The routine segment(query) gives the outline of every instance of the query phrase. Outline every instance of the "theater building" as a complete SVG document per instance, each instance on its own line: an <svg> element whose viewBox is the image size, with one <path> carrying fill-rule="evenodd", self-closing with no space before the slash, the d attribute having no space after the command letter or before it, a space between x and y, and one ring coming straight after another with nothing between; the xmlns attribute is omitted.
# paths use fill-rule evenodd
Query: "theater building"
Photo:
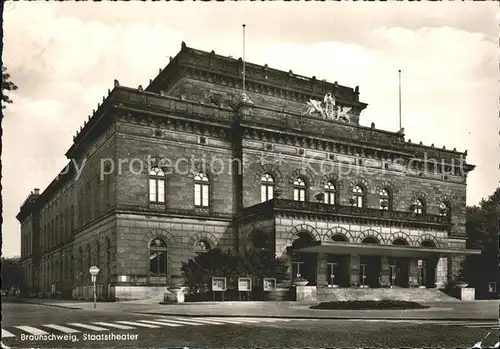
<svg viewBox="0 0 500 349"><path fill-rule="evenodd" d="M99 298L135 299L156 296L172 285L182 283L181 262L212 248L234 249L242 254L256 231L273 238L275 253L288 261L288 283L299 276L318 288L444 287L447 282L456 278L460 262L466 255L480 252L466 249L465 219L467 174L475 167L466 163L466 152L413 143L405 139L404 130L393 132L362 126L359 121L367 104L361 102L359 89L253 64L188 47L183 43L180 51L146 88L123 87L117 81L76 134L67 154L68 164L42 193L36 188L24 202L17 217L21 225L22 265L30 293L61 292L69 298L92 298L89 266L98 265L97 290ZM242 74L245 68L246 83L243 90Z"/></svg>

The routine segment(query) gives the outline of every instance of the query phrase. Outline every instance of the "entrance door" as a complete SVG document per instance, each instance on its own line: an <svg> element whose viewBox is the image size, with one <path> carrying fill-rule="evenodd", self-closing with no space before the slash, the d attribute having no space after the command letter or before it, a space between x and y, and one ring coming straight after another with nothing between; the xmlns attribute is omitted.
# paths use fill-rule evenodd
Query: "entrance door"
<svg viewBox="0 0 500 349"><path fill-rule="evenodd" d="M292 268L293 278L296 278L299 273L300 277L304 278L309 281L308 285L312 286L316 285L316 277L317 253L310 253L292 252ZM314 241L313 237L309 233L305 232L298 233L298 238L292 244L292 249L308 246Z"/></svg>
<svg viewBox="0 0 500 349"><path fill-rule="evenodd" d="M328 255L327 269L326 271L327 275L328 285L337 285L341 287L349 287L349 255ZM333 279L332 276L332 270L333 272Z"/></svg>
<svg viewBox="0 0 500 349"><path fill-rule="evenodd" d="M360 256L361 264L361 268L360 272L361 278L361 285L365 285L372 288L380 287L380 283L379 276L380 278L381 261L380 257L374 256ZM365 278L362 277L365 276Z"/></svg>
<svg viewBox="0 0 500 349"><path fill-rule="evenodd" d="M409 260L404 258L393 258L390 264L394 266L394 285L400 287L408 287L409 275Z"/></svg>
<svg viewBox="0 0 500 349"><path fill-rule="evenodd" d="M316 270L317 258L316 253L292 253L292 272L293 278L301 277L309 281L308 286L312 286L316 285Z"/></svg>
<svg viewBox="0 0 500 349"><path fill-rule="evenodd" d="M433 259L429 259L424 262L424 267L425 273L424 271L425 279L423 285L427 287L428 288L435 288L436 272L437 260Z"/></svg>

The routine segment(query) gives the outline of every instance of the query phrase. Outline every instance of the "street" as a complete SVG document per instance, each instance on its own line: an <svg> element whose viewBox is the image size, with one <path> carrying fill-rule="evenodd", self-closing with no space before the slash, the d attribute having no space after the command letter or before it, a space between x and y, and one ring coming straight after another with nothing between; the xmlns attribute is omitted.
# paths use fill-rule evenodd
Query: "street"
<svg viewBox="0 0 500 349"><path fill-rule="evenodd" d="M115 311L65 309L32 304L3 303L2 344L3 348L50 347L99 348L106 347L187 347L191 348L208 347L386 347L470 347L490 333L488 337L483 343L483 347L492 346L499 340L498 321L449 321L401 320L360 320L300 319L269 318L164 316Z"/></svg>

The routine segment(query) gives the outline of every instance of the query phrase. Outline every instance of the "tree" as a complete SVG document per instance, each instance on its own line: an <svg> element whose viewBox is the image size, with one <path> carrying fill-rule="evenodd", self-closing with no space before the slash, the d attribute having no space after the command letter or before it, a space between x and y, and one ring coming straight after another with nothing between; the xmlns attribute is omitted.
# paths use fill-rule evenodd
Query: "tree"
<svg viewBox="0 0 500 349"><path fill-rule="evenodd" d="M255 282L259 282L264 277L275 277L279 283L284 277L285 273L285 263L280 259L275 257L274 252L273 245L270 239L270 235L256 230L252 235L251 240L252 244L249 245L246 250L236 254L230 250L224 251L218 248L212 249L204 253L200 254L186 263L182 263L181 269L187 285L191 294L202 294L210 289L211 277L218 276L227 277L227 283L228 289L235 289L237 285L237 277L252 277L254 280L254 289L258 288Z"/></svg>
<svg viewBox="0 0 500 349"><path fill-rule="evenodd" d="M18 257L6 258L2 257L1 262L2 290L9 290L12 288L18 289L25 290L25 285L23 273L20 264L20 258Z"/></svg>
<svg viewBox="0 0 500 349"><path fill-rule="evenodd" d="M467 207L466 212L466 230L468 238L467 247L482 250L481 255L472 255L467 257L463 264L462 276L465 282L476 289L476 297L481 298L494 296L498 296L499 264L498 256L499 242L499 218L500 196L500 186L493 194L486 199L484 199L476 206ZM497 290L496 294L491 294L488 290L488 282L497 281Z"/></svg>
<svg viewBox="0 0 500 349"><path fill-rule="evenodd" d="M7 72L7 68L4 66L2 66L2 109L6 109L6 104L10 104L13 103L13 102L7 94L6 92L9 91L14 91L18 89L17 85L11 80L11 75Z"/></svg>
<svg viewBox="0 0 500 349"><path fill-rule="evenodd" d="M2 109L5 109L6 104L14 103L13 102L6 93L8 91L12 91L17 90L18 87L11 80L10 74L7 71L6 67L2 66L2 88L1 92L2 98ZM2 154L2 150L3 126L2 128L3 113L0 113L0 158ZM13 266L14 260L6 259L2 258L2 274L3 276L4 261L6 262L5 267L9 267ZM3 222L3 207L1 199L0 201L0 226ZM1 181L2 177L2 164L0 159L0 192L2 189ZM0 9L3 11L3 1ZM2 281L3 286L5 283L5 278Z"/></svg>

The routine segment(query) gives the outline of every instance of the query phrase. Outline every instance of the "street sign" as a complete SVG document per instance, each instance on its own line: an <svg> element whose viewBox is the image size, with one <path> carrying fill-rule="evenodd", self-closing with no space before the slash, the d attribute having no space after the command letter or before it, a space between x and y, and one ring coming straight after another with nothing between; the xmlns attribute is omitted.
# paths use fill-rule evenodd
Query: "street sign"
<svg viewBox="0 0 500 349"><path fill-rule="evenodd" d="M94 276L98 274L100 270L97 266L91 266L89 269L90 274Z"/></svg>

